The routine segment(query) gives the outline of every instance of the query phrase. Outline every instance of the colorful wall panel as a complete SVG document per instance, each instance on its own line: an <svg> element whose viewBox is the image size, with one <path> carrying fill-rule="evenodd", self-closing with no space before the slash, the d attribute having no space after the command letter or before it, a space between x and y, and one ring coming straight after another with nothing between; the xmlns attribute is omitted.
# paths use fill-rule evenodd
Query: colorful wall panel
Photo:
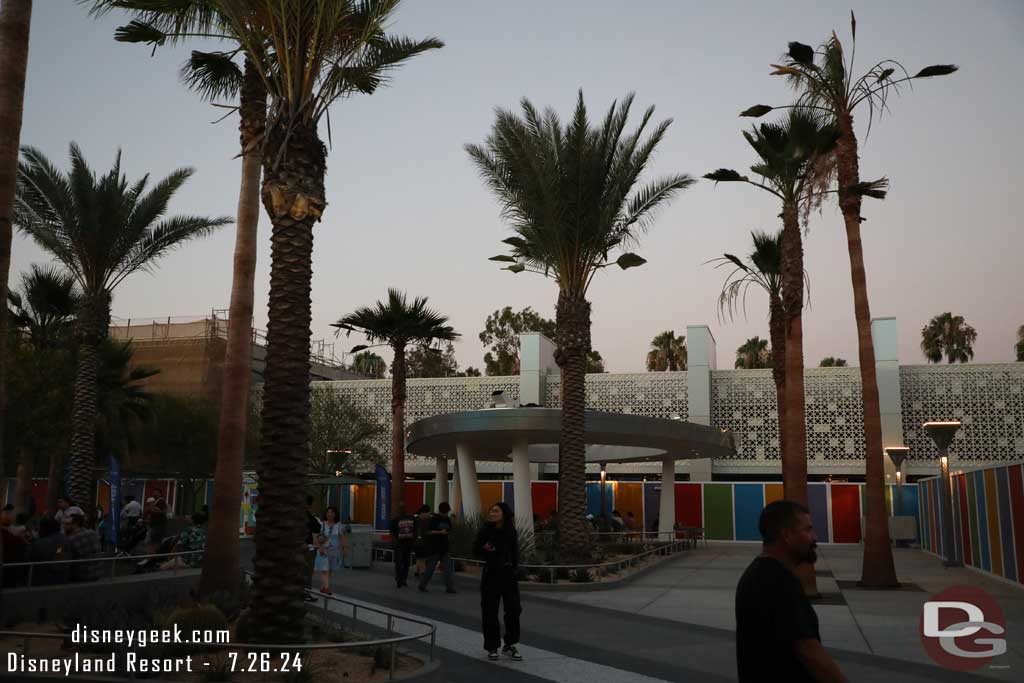
<svg viewBox="0 0 1024 683"><path fill-rule="evenodd" d="M503 483L499 481L485 481L479 483L480 490L481 512L486 513L487 510L495 504L503 501Z"/></svg>
<svg viewBox="0 0 1024 683"><path fill-rule="evenodd" d="M703 525L707 538L715 540L734 540L733 517L732 484L724 483L705 483L703 487L704 509L704 518Z"/></svg>
<svg viewBox="0 0 1024 683"><path fill-rule="evenodd" d="M703 526L703 485L699 483L677 483L675 491L675 504L677 521L683 526L697 528Z"/></svg>
<svg viewBox="0 0 1024 683"><path fill-rule="evenodd" d="M424 483L419 481L409 481L405 483L403 494L403 499L405 504L405 508L408 513L415 513L424 503L424 492L425 490Z"/></svg>
<svg viewBox="0 0 1024 683"><path fill-rule="evenodd" d="M557 509L557 482L531 482L531 500L534 513L538 515L542 520L546 520L552 511Z"/></svg>
<svg viewBox="0 0 1024 683"><path fill-rule="evenodd" d="M766 505L777 500L783 499L783 485L778 483L767 483L763 485L765 489L764 496Z"/></svg>
<svg viewBox="0 0 1024 683"><path fill-rule="evenodd" d="M818 542L832 542L829 526L828 495L829 484L809 483L807 487L807 498L812 522L814 526Z"/></svg>
<svg viewBox="0 0 1024 683"><path fill-rule="evenodd" d="M643 497L644 507L642 516L637 517L642 521L641 528L644 530L657 531L657 527L660 522L660 509L661 487L660 482L645 482L643 485Z"/></svg>
<svg viewBox="0 0 1024 683"><path fill-rule="evenodd" d="M1014 464L952 475L952 499L954 514L953 534L955 549L962 549L962 557L965 564L1018 584L1024 583L1024 464ZM919 482L919 505L922 549L942 557L946 556L942 540L941 513L939 507L940 478L936 477Z"/></svg>
<svg viewBox="0 0 1024 683"><path fill-rule="evenodd" d="M631 511L639 524L642 521L644 512L643 505L644 500L643 495L643 484L636 482L616 482L613 484L614 494L614 509L617 509L624 519Z"/></svg>
<svg viewBox="0 0 1024 683"><path fill-rule="evenodd" d="M373 524L375 520L375 498L376 484L366 484L364 485L357 485L352 487L352 519L354 523L363 524Z"/></svg>
<svg viewBox="0 0 1024 683"><path fill-rule="evenodd" d="M761 511L764 506L764 486L760 484L746 484L736 483L734 487L734 502L735 540L742 541L760 541L761 537L758 527L758 523Z"/></svg>
<svg viewBox="0 0 1024 683"><path fill-rule="evenodd" d="M858 543L861 538L861 499L859 492L860 486L856 484L836 484L831 486L831 495L833 530L833 542L840 543Z"/></svg>

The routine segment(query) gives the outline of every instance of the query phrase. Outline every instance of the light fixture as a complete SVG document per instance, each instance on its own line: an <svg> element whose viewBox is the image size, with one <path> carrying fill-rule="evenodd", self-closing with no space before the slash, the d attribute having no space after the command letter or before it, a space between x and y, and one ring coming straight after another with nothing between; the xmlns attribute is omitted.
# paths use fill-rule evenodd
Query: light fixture
<svg viewBox="0 0 1024 683"><path fill-rule="evenodd" d="M896 469L896 477L897 485L894 515L902 515L903 510L902 489L902 465L908 456L910 451L909 447L903 446L892 446L884 448L885 452L889 457Z"/></svg>
<svg viewBox="0 0 1024 683"><path fill-rule="evenodd" d="M953 533L952 495L952 481L950 477L948 451L957 432L962 426L960 421L936 421L923 423L922 427L934 441L939 452L939 457L941 480L939 492L942 521L942 539L946 566L963 566L960 550L955 545Z"/></svg>

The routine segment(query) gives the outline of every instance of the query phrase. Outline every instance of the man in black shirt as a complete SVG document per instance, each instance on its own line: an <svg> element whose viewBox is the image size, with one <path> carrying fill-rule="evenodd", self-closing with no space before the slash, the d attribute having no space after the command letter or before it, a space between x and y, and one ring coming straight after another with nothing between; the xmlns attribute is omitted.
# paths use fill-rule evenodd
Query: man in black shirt
<svg viewBox="0 0 1024 683"><path fill-rule="evenodd" d="M793 570L800 563L814 563L816 559L816 539L808 508L798 503L782 500L766 505L760 516L759 529L763 539L763 552L748 567L739 581L735 601L738 678L741 683L785 681L793 683L811 681L843 682L847 680L821 644L817 616Z"/></svg>
<svg viewBox="0 0 1024 683"><path fill-rule="evenodd" d="M416 517L406 513L406 507L404 501L398 503L399 514L391 520L390 531L394 541L394 557L396 586L399 588L407 586L407 581L413 544L415 539L415 531Z"/></svg>
<svg viewBox="0 0 1024 683"><path fill-rule="evenodd" d="M426 570L420 580L419 590L425 592L439 561L442 565L447 593L455 593L452 573L453 569L450 554L449 534L452 527L452 523L449 514L451 508L447 502L442 502L438 507L438 513L431 518L429 537L430 556L427 562Z"/></svg>

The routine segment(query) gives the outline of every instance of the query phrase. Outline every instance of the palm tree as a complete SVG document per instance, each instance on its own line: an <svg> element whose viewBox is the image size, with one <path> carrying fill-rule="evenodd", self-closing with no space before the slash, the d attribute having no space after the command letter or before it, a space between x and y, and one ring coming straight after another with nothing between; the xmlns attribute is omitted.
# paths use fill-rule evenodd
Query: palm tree
<svg viewBox="0 0 1024 683"><path fill-rule="evenodd" d="M138 424L148 422L152 415L153 394L145 389L143 383L148 379L159 374L160 370L143 366L130 366L133 354L130 342L115 341L107 338L99 346L99 368L97 380L97 405L98 409L96 425L98 452L111 453L123 457L130 455L134 445L134 429Z"/></svg>
<svg viewBox="0 0 1024 683"><path fill-rule="evenodd" d="M726 280L719 298L719 319L727 312L731 320L741 303L745 316L746 312L746 295L750 286L755 286L763 290L769 297L769 328L771 343L771 367L776 388L780 446L780 453L785 453L785 354L786 344L785 319L782 300L781 259L782 231L771 234L761 231L751 232L753 249L746 262L734 255L727 253L714 261L719 262L716 267L735 266Z"/></svg>
<svg viewBox="0 0 1024 683"><path fill-rule="evenodd" d="M28 414L40 417L31 424L17 425L24 438L19 448L15 448L18 458L15 492L15 504L17 512L27 512L36 455L48 453L50 461L49 479L55 501L61 484L59 477L63 446L59 446L61 426L53 421L53 405L64 407L56 395L63 387L64 371L70 364L72 351L71 344L75 311L78 305L78 294L74 278L69 274L54 267L32 265L29 271L22 274L20 291L8 291L10 325L19 337L12 342L23 347L17 361L33 368L32 372L39 380L27 395L19 397L20 408L28 410Z"/></svg>
<svg viewBox="0 0 1024 683"><path fill-rule="evenodd" d="M380 379L384 377L386 370L386 364L383 358L373 352L365 351L354 356L353 361L353 370L358 373L376 379Z"/></svg>
<svg viewBox="0 0 1024 683"><path fill-rule="evenodd" d="M23 147L14 217L16 226L69 270L81 291L77 316L78 355L75 382L67 492L87 513L91 512L97 407L98 347L108 332L112 291L132 273L153 268L157 260L174 248L230 222L230 218L212 218L184 215L164 217L171 198L193 173L191 168L178 169L147 192L148 175L130 185L120 169L120 151L111 170L98 179L76 144L72 143L70 153L72 170L64 174L36 148Z"/></svg>
<svg viewBox="0 0 1024 683"><path fill-rule="evenodd" d="M845 359L836 357L829 356L822 359L819 364L819 367L847 367L847 362Z"/></svg>
<svg viewBox="0 0 1024 683"><path fill-rule="evenodd" d="M941 362L944 354L949 364L957 362L965 363L974 358L973 345L978 335L973 327L966 324L963 316L953 316L949 311L932 318L922 330L921 348L928 361L934 363Z"/></svg>
<svg viewBox="0 0 1024 683"><path fill-rule="evenodd" d="M779 242L781 300L785 323L785 421L782 429L784 491L787 499L806 503L806 428L804 408L802 319L805 283L802 242L800 231L800 212L817 198L818 192L814 187L814 175L820 159L831 151L835 143L836 131L805 110L793 109L781 123L762 124L743 134L760 159L750 170L761 179L754 181L732 169L719 169L703 177L718 182L744 182L773 195L781 201L783 226Z"/></svg>
<svg viewBox="0 0 1024 683"><path fill-rule="evenodd" d="M33 264L28 272L21 274L21 290L8 292L8 301L11 307L9 312L13 328L21 331L32 346L38 349L54 348L68 345L68 340L72 331L75 312L79 304L79 296L75 279L70 273L51 266L46 267Z"/></svg>
<svg viewBox="0 0 1024 683"><path fill-rule="evenodd" d="M687 367L687 350L685 344L685 335L676 337L673 329L656 335L651 342L651 348L646 357L647 371L685 371Z"/></svg>
<svg viewBox="0 0 1024 683"><path fill-rule="evenodd" d="M1016 360L1019 362L1024 362L1024 325L1021 325L1017 331L1017 341L1015 345Z"/></svg>
<svg viewBox="0 0 1024 683"><path fill-rule="evenodd" d="M250 365L255 269L256 265L262 155L260 147L266 126L266 88L259 71L247 56L240 67L235 60L239 50L239 40L232 40L233 51L193 51L182 71L183 81L206 101L224 98L238 99L241 169L230 303L222 386L212 514L209 525L209 549L204 558L200 592L205 595L220 591L236 592L240 586L238 572L240 551L235 510L241 505L243 464L245 452L251 371ZM194 0L184 3L178 0L96 0L92 12L100 15L112 7L134 10L135 20L115 32L115 40L132 43L145 42L155 47L230 30L224 18L208 0Z"/></svg>
<svg viewBox="0 0 1024 683"><path fill-rule="evenodd" d="M10 268L14 199L15 201L18 155L22 119L32 6L32 0L5 0L0 7L0 340L7 340L7 319L6 306ZM6 409L6 388L7 346L0 343L0 473L4 472L3 438ZM2 565L2 550L0 550L0 565Z"/></svg>
<svg viewBox="0 0 1024 683"><path fill-rule="evenodd" d="M320 220L327 204L324 187L327 151L317 129L333 102L359 92L370 93L386 82L392 70L416 55L443 46L438 39L417 41L385 34L400 0L207 0L207 5L222 17L225 37L237 42L243 54L258 72L269 97L268 120L261 147L263 166L261 198L271 220L271 272L260 464L257 469L262 488L256 539L253 637L262 642L286 642L296 639L304 616L301 543L304 517L296 501L303 499L308 461L310 400L309 371L313 227Z"/></svg>
<svg viewBox="0 0 1024 683"><path fill-rule="evenodd" d="M737 369L760 369L771 368L773 365L773 353L768 347L768 339L759 339L759 335L749 339L736 349L736 360L733 366Z"/></svg>
<svg viewBox="0 0 1024 683"><path fill-rule="evenodd" d="M619 104L613 103L601 124L592 126L580 91L572 121L564 127L553 109L541 114L528 99L521 100L522 118L507 110L499 110L491 133L484 144L465 146L486 184L502 204L502 215L516 234L503 241L511 247L511 254L493 257L515 273L527 270L555 279L559 292L556 310L556 360L562 374L562 417L559 462L560 493L559 498L560 542L567 559L586 558L590 552L590 538L585 520L585 380L587 356L591 348L591 307L585 296L596 273L614 264L624 269L644 264L645 260L629 251L610 261L608 254L633 245L653 221L652 212L695 181L683 173L668 176L634 189L653 152L663 138L671 120L659 123L645 140L641 138L653 114L653 106L646 111L636 131L623 135L633 100L632 93Z"/></svg>
<svg viewBox="0 0 1024 683"><path fill-rule="evenodd" d="M410 303L404 292L389 288L387 302L379 301L372 307L362 307L338 320L333 326L348 333L357 332L363 334L371 344L387 345L394 353L392 365L392 489L391 502L392 514L397 515L400 503L404 500L404 415L407 367L406 351L409 346L418 346L436 353L437 349L431 346L436 342L451 342L461 335L447 324L448 318L428 307L426 297L417 297ZM353 352L367 348L366 346L356 346Z"/></svg>
<svg viewBox="0 0 1024 683"><path fill-rule="evenodd" d="M851 11L852 44L849 61L835 32L817 51L805 44L790 42L784 65L775 65L774 75L784 76L799 94L796 106L809 107L832 118L839 132L830 174L837 179L839 206L844 219L851 270L863 400L866 450L865 458L866 514L867 519L861 581L865 587L890 587L898 584L890 544L884 489L884 470L881 419L860 227L863 197L883 198L886 180L864 182L860 180L858 142L854 128L854 113L861 104L868 108L868 131L876 112L888 111L888 95L913 80L951 74L958 69L955 65L931 65L912 76L897 62L886 59L877 63L861 76L855 78L853 67L856 45L856 20ZM742 112L742 116L762 116L774 108L767 105L756 105Z"/></svg>

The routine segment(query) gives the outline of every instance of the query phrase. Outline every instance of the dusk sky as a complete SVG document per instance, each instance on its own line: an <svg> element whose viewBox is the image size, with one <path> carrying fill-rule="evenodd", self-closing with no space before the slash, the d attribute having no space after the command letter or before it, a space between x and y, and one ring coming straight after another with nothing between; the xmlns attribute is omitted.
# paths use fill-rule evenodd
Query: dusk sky
<svg viewBox="0 0 1024 683"><path fill-rule="evenodd" d="M956 63L961 70L950 77L922 80L889 101L893 112L875 121L868 137L866 109L859 116L862 179L891 178L890 196L884 201L865 200L863 233L872 315L898 318L901 363L921 364L920 330L933 315L952 310L976 328L975 362L1012 362L1016 328L1024 323L1021 265L1024 260L1024 225L1015 197L1023 186L1024 3L1014 0L970 2L784 2L780 3L580 0L497 2L408 0L398 11L391 31L415 37L438 36L447 46L413 60L379 93L337 102L332 108L326 212L314 235L313 336L334 341L332 321L396 287L427 297L464 336L456 346L459 364L482 367L483 348L477 338L488 313L506 305L532 308L553 318L557 286L539 275L507 273L486 258L502 252L501 240L511 234L462 147L485 138L494 120L494 107L515 108L523 95L568 117L580 87L594 118L601 117L614 99L636 92L634 122L648 105L656 105L655 119L675 119L646 178L682 171L697 177L720 166L745 170L753 161L737 112L755 103L786 104L793 96L783 81L768 74L790 39L818 45L834 30L848 47L850 5L858 17L857 72L886 57L900 60L911 73L931 63ZM197 170L172 205L172 212L234 216L239 176L237 117L212 125L223 113L190 93L176 78L187 51L114 43L113 29L128 20L117 12L97 21L72 0L34 3L22 143L39 147L64 169L71 140L80 144L94 169L105 173L119 147L130 180L148 172L156 179L183 165ZM725 251L748 254L751 229L777 230L779 207L773 198L748 186L700 182L680 195L657 219L637 251L649 261L642 269L610 269L596 279L588 295L593 305L593 343L612 372L641 372L651 337L664 330L708 323L717 341L719 367L732 367L735 348L750 336L768 337L766 297L751 289L747 318L719 322L716 302L726 273L703 263ZM156 272L135 274L114 292L113 314L121 318L203 316L229 303L234 226L163 258ZM812 305L804 314L805 363L810 367L829 354L858 363L846 237L838 210L831 204L813 218L804 242ZM269 221L263 216L256 286L255 325L265 328L269 267ZM50 261L34 244L15 235L11 283L32 263ZM355 336L336 340L341 350L363 341Z"/></svg>

